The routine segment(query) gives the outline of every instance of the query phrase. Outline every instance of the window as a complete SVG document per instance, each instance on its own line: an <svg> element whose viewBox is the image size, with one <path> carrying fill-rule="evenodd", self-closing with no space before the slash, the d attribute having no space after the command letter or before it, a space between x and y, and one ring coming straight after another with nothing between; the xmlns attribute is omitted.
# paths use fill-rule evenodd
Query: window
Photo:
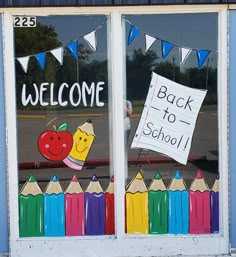
<svg viewBox="0 0 236 257"><path fill-rule="evenodd" d="M40 9L23 12L28 17L36 17L37 23L36 28L12 28L12 18L22 16L17 12L7 13L3 16L5 35L5 70L8 143L8 157L11 236L12 256L20 255L25 257L37 254L57 254L60 250L60 256L90 256L94 255L107 256L146 256L183 254L202 255L210 251L214 254L228 253L227 194L227 116L227 98L226 45L226 10L222 7L176 8L129 8L79 9L47 10L46 17ZM173 178L183 178L187 193L197 171L200 167L207 183L211 189L219 172L220 176L219 207L219 226L218 231L183 232L166 230L158 231L153 227L139 231L130 229L130 223L135 222L127 207L131 198L127 197L128 190L135 178L144 181L146 188L156 179L162 179L166 188ZM173 161L173 159L145 148L130 148L143 110L151 79L152 72L191 88L209 89L197 121L190 153L186 166ZM34 235L31 228L24 230L32 220L21 219L28 195L40 195L35 203L43 202L42 208L35 209L43 218L36 223L43 224ZM68 193L68 203L74 203L84 207L85 217L82 221L83 229L74 233L74 222L67 231L67 218L71 205L65 208ZM83 155L76 159L73 155L73 147L76 142L84 139L81 133L86 134L90 149ZM127 142L124 105L126 100L130 101L132 106L130 135ZM179 65L179 46L193 48L182 68ZM196 49L209 49L211 52L200 66L194 55ZM173 44L173 48L162 58L161 40ZM62 145L62 151L68 144L72 146L64 156L57 152L65 132L67 140ZM145 33L157 39L145 53ZM98 197L94 209L90 209L89 205L94 201L88 195L95 192L103 194L103 198ZM132 26L140 30L140 34L127 44ZM106 206L116 206L110 209L111 231L106 226ZM85 193L84 202L80 202L79 193ZM51 151L51 145L55 140L59 142ZM74 193L77 197L75 201L70 196ZM144 199L138 199L140 208ZM146 216L145 222L150 222L150 217ZM88 223L88 216L95 222ZM110 197L106 198L104 194L106 190ZM208 32L207 37L203 32L205 28ZM76 217L80 217L80 211Z"/></svg>

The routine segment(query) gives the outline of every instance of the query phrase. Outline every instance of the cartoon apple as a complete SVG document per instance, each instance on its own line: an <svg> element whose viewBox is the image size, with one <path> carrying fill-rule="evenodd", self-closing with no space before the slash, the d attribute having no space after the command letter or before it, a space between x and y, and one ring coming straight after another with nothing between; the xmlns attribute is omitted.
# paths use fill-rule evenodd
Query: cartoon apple
<svg viewBox="0 0 236 257"><path fill-rule="evenodd" d="M68 127L67 123L64 123L57 128L53 126L55 131L51 130L47 130L41 133L38 139L37 145L40 152L46 159L54 161L59 161L65 159L71 150L73 143L73 138L71 134L67 131L67 127Z"/></svg>

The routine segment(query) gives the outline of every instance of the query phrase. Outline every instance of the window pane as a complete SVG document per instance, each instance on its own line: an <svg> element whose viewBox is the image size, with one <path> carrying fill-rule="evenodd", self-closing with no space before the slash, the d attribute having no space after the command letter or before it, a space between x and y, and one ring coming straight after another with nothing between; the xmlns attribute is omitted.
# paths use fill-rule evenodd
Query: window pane
<svg viewBox="0 0 236 257"><path fill-rule="evenodd" d="M113 181L109 163L110 156L109 147L109 115L107 53L107 17L102 15L92 16L64 16L36 17L37 21L36 27L25 27L23 19L15 20L15 39L16 71L16 89L18 133L19 195L20 219L19 217L20 236L54 236L97 235L114 234L114 196ZM24 22L35 23L33 18ZM30 217L26 211L30 209ZM54 220L54 224L49 220Z"/></svg>
<svg viewBox="0 0 236 257"><path fill-rule="evenodd" d="M219 232L218 185L218 126L217 103L217 39L218 35L217 20L217 13L192 14L133 15L127 15L123 17L125 24L127 45L126 50L127 57L126 62L127 81L126 90L126 99L132 103L132 113L125 114L126 118L130 120L131 128L127 144L128 168L128 175L126 179L126 233L131 234L167 234L202 234ZM153 100L147 97L153 72L171 81L184 85L189 89L207 90L206 96L198 115L186 166L170 158L172 149L175 153L181 144L181 135L185 136L185 129L181 130L175 123L176 116L171 113L172 109L180 108L177 112L183 122L189 117L182 110L192 108L190 102L195 101L191 96L187 96L187 88L181 92L186 94L186 98L181 96L177 89L171 91L163 84L158 92L154 91L153 97L165 98L166 105L150 106L163 115L159 121L153 114L151 122L144 118L141 120L142 115L150 115L145 110ZM145 142L150 142L150 137L156 141L152 146L147 143L146 147L130 148L135 136L146 135ZM164 154L161 149L169 145L173 148ZM152 151L149 147L158 147L161 151ZM136 132L140 122L143 126L140 132ZM173 129L169 135L166 129L168 125ZM211 216L210 211L211 206L217 206L211 213L216 215ZM185 151L184 144L181 152ZM187 139L186 146L190 145Z"/></svg>

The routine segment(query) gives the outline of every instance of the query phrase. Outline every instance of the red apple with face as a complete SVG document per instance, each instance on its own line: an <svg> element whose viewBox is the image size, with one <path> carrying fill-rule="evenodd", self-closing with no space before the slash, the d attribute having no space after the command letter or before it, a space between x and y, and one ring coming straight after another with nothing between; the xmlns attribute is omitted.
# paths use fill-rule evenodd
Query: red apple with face
<svg viewBox="0 0 236 257"><path fill-rule="evenodd" d="M72 147L73 143L73 138L71 134L67 131L67 123L64 123L56 129L54 127L55 131L51 130L47 130L41 133L38 139L37 145L40 152L46 159L54 161L60 161L66 158L68 155Z"/></svg>

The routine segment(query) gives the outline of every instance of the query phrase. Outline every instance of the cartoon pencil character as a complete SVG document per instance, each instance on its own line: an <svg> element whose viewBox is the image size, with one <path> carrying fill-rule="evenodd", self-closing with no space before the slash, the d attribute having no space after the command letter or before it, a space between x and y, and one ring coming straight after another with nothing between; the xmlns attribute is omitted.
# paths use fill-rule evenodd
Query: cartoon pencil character
<svg viewBox="0 0 236 257"><path fill-rule="evenodd" d="M73 136L73 145L71 150L69 154L63 161L67 166L73 169L80 170L82 170L85 161L92 145L95 136L92 121L88 119L85 123L78 127L76 131Z"/></svg>

